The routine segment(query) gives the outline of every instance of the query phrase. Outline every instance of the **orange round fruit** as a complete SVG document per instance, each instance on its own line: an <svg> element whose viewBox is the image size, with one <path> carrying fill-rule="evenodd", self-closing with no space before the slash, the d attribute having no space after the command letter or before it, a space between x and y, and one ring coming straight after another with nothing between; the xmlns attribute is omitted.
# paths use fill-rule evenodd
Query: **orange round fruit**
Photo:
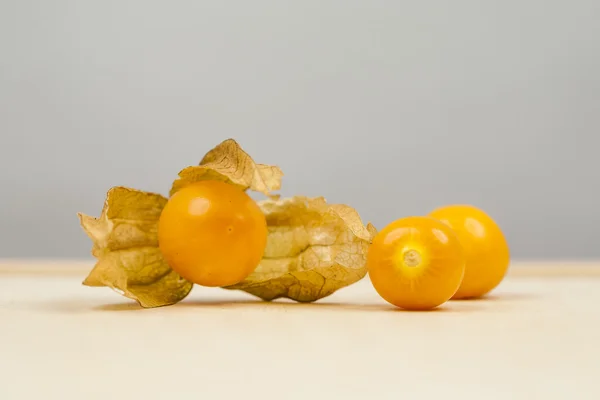
<svg viewBox="0 0 600 400"><path fill-rule="evenodd" d="M437 209L431 212L429 216L438 219L452 228L456 233L464 249L466 258L466 266L465 275L460 287L453 297L455 299L478 298L488 293L502 281L508 269L510 261L510 254L507 242L500 228L492 218L479 208L469 205L449 205Z"/></svg>
<svg viewBox="0 0 600 400"><path fill-rule="evenodd" d="M425 310L434 308L444 303L452 297L460 285L465 269L465 258L458 237L448 226L433 218L422 216L401 218L388 225L374 237L367 256L367 264L370 279L375 289L384 300L396 306L411 310Z"/></svg>
<svg viewBox="0 0 600 400"><path fill-rule="evenodd" d="M256 203L242 190L230 184L217 181L202 181L190 185L178 191L170 198L161 215L158 228L159 247L170 267L187 280L203 286L225 286L237 283L247 277L258 265L265 250L267 238L267 226L265 216Z"/></svg>

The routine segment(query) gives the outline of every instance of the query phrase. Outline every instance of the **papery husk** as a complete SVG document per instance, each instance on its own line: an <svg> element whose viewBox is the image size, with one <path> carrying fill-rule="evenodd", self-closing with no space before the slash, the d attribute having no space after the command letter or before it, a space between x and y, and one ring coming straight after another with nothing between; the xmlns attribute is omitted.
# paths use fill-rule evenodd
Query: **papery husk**
<svg viewBox="0 0 600 400"><path fill-rule="evenodd" d="M93 241L92 254L99 260L82 284L89 286L107 286L121 294L138 302L141 306L146 308L164 306L179 302L189 294L193 285L174 272L167 264L158 247L157 231L160 214L168 199L160 195L123 187L114 187L109 190L100 217L96 218L80 213L78 214L82 228Z"/></svg>
<svg viewBox="0 0 600 400"><path fill-rule="evenodd" d="M114 187L108 191L100 217L96 218L80 213L78 214L81 226L93 242L92 254L98 261L83 283L88 286L106 286L148 308L174 304L184 299L192 291L193 284L180 276L167 264L158 247L158 223L162 210L169 199L161 195L124 187ZM186 168L180 172L179 177L172 185L171 195L186 185L204 180L216 180L223 181L245 190L251 190L271 195L271 191L280 189L282 173L279 167L255 163L233 138L224 141L208 152L202 159L199 165Z"/></svg>
<svg viewBox="0 0 600 400"><path fill-rule="evenodd" d="M299 196L280 200L269 200L258 203L266 216L269 231L266 250L261 263L253 273L240 283L226 287L226 289L241 290L268 301L280 298L287 298L300 302L313 302L328 296L340 289L361 280L367 273L366 259L367 251L376 230L371 224L364 225L357 211L347 205L337 204L328 204L323 197L313 198Z"/></svg>

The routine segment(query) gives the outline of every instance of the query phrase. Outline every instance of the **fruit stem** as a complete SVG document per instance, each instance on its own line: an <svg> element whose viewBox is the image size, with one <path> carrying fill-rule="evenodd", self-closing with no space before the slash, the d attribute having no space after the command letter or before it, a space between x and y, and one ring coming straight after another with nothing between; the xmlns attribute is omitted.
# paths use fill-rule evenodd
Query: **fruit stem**
<svg viewBox="0 0 600 400"><path fill-rule="evenodd" d="M421 257L420 253L413 249L410 249L404 253L403 260L404 260L404 264L409 267L417 267L421 262Z"/></svg>

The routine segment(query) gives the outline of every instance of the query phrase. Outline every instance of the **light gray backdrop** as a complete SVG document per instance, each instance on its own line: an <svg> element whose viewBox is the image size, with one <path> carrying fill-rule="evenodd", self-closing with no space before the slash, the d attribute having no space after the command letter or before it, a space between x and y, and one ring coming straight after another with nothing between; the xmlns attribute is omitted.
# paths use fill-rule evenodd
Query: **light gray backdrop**
<svg viewBox="0 0 600 400"><path fill-rule="evenodd" d="M282 194L324 195L331 201L348 203L379 228L398 217L425 213L437 206L452 202L473 203L488 211L505 230L515 258L590 258L600 256L599 162L600 128L600 4L599 0L539 1L324 1L38 1L0 0L0 257L88 257L89 243L77 224L76 211L98 215L107 189L116 184L165 193L179 169L197 162L207 149L232 136L259 162L280 164L286 174Z"/></svg>

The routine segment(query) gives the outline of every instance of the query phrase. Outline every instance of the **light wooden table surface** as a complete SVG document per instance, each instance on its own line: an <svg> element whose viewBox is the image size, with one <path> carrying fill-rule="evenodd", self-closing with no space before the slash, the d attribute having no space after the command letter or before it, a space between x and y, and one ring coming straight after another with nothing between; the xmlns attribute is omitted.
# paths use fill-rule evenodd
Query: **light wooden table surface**
<svg viewBox="0 0 600 400"><path fill-rule="evenodd" d="M25 399L315 399L600 399L600 264L513 265L510 274L488 300L449 302L437 312L404 312L391 307L378 297L367 279L311 306L286 302L263 303L243 293L197 287L188 298L176 306L144 310L106 288L90 288L80 285L91 264L67 265L60 262L31 264L0 262L0 400Z"/></svg>

